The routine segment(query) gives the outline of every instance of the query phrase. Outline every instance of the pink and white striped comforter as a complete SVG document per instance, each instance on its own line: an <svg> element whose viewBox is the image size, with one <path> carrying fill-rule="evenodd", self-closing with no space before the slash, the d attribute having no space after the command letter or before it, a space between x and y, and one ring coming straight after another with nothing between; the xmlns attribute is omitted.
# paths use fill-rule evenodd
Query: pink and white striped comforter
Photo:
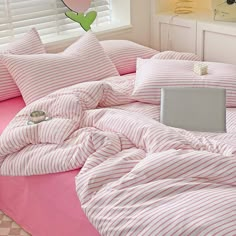
<svg viewBox="0 0 236 236"><path fill-rule="evenodd" d="M5 175L28 175L52 173L71 170L82 167L81 171L76 178L76 190L84 211L89 219L102 235L116 236L120 235L127 236L156 235L160 236L179 235L236 235L236 132L231 132L227 134L198 134L164 126L153 118L158 118L158 106L147 104L135 103L131 96L134 84L133 77L114 78L104 81L84 83L54 93L30 105L20 112L0 137L0 174ZM45 110L51 116L53 120L30 126L26 125L29 113L34 110Z"/></svg>

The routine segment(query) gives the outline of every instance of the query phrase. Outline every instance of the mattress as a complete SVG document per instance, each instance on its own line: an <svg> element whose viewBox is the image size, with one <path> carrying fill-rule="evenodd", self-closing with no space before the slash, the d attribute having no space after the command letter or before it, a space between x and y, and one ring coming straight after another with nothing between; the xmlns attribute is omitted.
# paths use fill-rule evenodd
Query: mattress
<svg viewBox="0 0 236 236"><path fill-rule="evenodd" d="M25 107L25 104L22 98L23 97L19 97L15 98L0 102L0 112L1 116L0 121L0 134L2 133L5 128L8 124L20 110L24 107Z"/></svg>
<svg viewBox="0 0 236 236"><path fill-rule="evenodd" d="M69 235L98 236L99 234L90 223L80 207L80 203L75 191L75 177L78 173L79 169L74 171L51 175L24 177L0 177L0 187L1 191L0 196L0 209L12 218L28 232L35 236L64 236Z"/></svg>
<svg viewBox="0 0 236 236"><path fill-rule="evenodd" d="M39 176L23 177L0 177L0 208L8 215L12 218L25 229L34 236L51 236L55 235L59 236L72 235L95 236L99 234L90 223L81 209L80 203L75 191L75 176L78 174L79 170L75 170L69 172ZM159 110L157 106L149 104L145 104L138 102L114 107L115 108L141 113L159 121ZM236 131L236 108L227 109L227 128L229 133ZM8 116L4 120L10 120L14 115L14 111L16 114L23 105L22 101L19 97L16 101L10 101L8 104L15 104L15 107L10 109L11 112L1 113ZM7 108L7 101L0 109ZM18 100L19 104L16 104Z"/></svg>

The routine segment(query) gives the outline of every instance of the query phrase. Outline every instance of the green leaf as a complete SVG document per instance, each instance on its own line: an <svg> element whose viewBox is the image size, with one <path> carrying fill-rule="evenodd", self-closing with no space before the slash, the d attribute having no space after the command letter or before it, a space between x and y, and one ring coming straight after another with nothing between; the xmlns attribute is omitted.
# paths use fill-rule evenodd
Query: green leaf
<svg viewBox="0 0 236 236"><path fill-rule="evenodd" d="M68 11L65 13L67 17L76 22L80 24L82 28L86 31L89 31L91 28L92 23L94 22L97 16L97 12L95 11L88 12L85 16L84 13L76 13L72 11Z"/></svg>

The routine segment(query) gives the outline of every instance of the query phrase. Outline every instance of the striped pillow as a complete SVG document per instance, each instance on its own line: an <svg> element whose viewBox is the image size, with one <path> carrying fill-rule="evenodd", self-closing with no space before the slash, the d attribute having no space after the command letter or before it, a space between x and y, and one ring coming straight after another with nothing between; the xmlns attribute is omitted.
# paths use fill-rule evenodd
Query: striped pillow
<svg viewBox="0 0 236 236"><path fill-rule="evenodd" d="M171 60L184 60L197 61L201 61L201 58L195 54L191 53L180 52L172 51L165 51L163 52L159 52L161 53L157 54L152 57L154 59Z"/></svg>
<svg viewBox="0 0 236 236"><path fill-rule="evenodd" d="M23 55L25 56L13 55L6 55L1 58L4 62L19 88L26 104L29 104L36 100L41 98L56 90L83 82L100 80L111 76L115 76L119 75L113 64L107 56L93 33L88 32L64 52L59 54Z"/></svg>
<svg viewBox="0 0 236 236"><path fill-rule="evenodd" d="M5 54L27 55L32 54L41 54L46 52L44 47L36 30L37 29L32 29L20 39L16 40L8 45L8 47L0 51L0 55ZM21 95L19 90L4 64L3 63L0 58L0 101L1 101L16 97Z"/></svg>
<svg viewBox="0 0 236 236"><path fill-rule="evenodd" d="M100 42L104 49L107 55L109 56L113 63L116 67L120 75L128 74L130 73L134 73L136 70L136 64L137 58L150 58L158 53L159 52L155 50L138 44L131 41L125 40L106 40Z"/></svg>
<svg viewBox="0 0 236 236"><path fill-rule="evenodd" d="M150 59L148 60L138 59L137 64L138 64L138 68L136 73L136 77L134 89L132 96L139 101L144 102L156 104L160 104L161 90L160 88L165 87L170 87L174 86L183 87L216 87L225 88L227 91L227 101L226 103L227 107L236 107L236 65L227 64L210 62L206 62L208 65L208 74L203 76L199 76L193 72L194 65L195 61L177 60L164 60Z"/></svg>

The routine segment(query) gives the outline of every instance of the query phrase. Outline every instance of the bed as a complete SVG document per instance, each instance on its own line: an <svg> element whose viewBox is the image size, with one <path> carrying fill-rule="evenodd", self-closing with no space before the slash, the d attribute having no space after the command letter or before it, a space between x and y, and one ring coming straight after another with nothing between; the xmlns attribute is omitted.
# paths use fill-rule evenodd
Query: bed
<svg viewBox="0 0 236 236"><path fill-rule="evenodd" d="M80 203L75 191L75 178L79 171L79 169L76 170L62 173L37 176L19 177L8 177L0 176L0 208L9 216L22 226L27 231L36 236L50 236L55 235L59 236L70 235L96 236L100 234L97 231L87 218L81 208ZM0 110L3 115L3 119L6 125L20 109L24 107L23 98L19 97L14 99L0 103ZM116 108L128 110L133 112L144 113L148 116L159 121L159 107L139 102L136 102L131 104L114 107ZM236 133L236 108L229 108L227 111L227 126L228 132ZM12 107L6 114L6 107Z"/></svg>
<svg viewBox="0 0 236 236"><path fill-rule="evenodd" d="M137 54L126 61L123 52L114 57L112 50L113 65L108 59L93 34L89 33L83 39L66 49L61 55L47 55L43 54L30 56L4 55L2 60L14 78L24 98L26 107L21 97L1 102L0 106L3 116L1 127L4 131L0 137L0 209L12 218L34 236L50 236L81 235L85 236L102 235L110 236L119 235L159 235L212 235L236 235L235 197L236 161L236 99L235 66L215 63L209 63L209 74L204 80L193 73L192 69L195 58L185 54L182 59L177 52L177 60L169 60L169 54L164 53L164 58L143 59L138 61L135 75ZM220 134L212 133L198 133L165 126L159 122L160 114L160 87L167 84L173 86L215 86L227 88L227 133ZM29 115L34 110L46 110L49 120L37 124L28 123ZM93 54L95 50L98 57L90 58L93 68L87 60L81 65L81 57L88 58L87 51ZM108 47L114 48L113 41L108 43ZM64 74L67 73L67 81Z"/></svg>

